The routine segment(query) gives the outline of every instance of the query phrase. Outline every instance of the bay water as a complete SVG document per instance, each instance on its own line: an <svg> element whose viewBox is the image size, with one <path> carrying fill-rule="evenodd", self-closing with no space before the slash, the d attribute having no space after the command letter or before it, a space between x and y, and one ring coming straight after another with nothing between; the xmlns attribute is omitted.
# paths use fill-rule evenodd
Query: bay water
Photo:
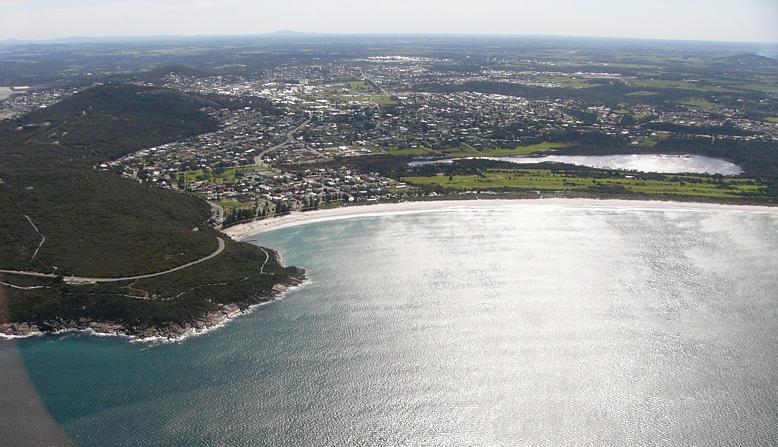
<svg viewBox="0 0 778 447"><path fill-rule="evenodd" d="M279 250L286 263L306 267L311 282L219 330L178 343L147 345L116 338L72 334L20 340L17 344L30 378L52 416L78 445L333 445L771 445L778 439L778 214L737 209L644 208L640 206L500 205L489 207L459 206L433 212L378 216L314 223L255 235L256 243Z"/></svg>

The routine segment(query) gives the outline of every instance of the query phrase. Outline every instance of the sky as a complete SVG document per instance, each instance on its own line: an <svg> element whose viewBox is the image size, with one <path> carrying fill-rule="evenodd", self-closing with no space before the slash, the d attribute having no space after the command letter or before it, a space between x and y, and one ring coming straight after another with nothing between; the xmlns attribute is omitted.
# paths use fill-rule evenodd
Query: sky
<svg viewBox="0 0 778 447"><path fill-rule="evenodd" d="M548 35L760 42L778 42L778 0L362 0L15 0L0 0L0 39L44 39L70 37L233 35L260 34L282 30L330 33L432 33Z"/></svg>

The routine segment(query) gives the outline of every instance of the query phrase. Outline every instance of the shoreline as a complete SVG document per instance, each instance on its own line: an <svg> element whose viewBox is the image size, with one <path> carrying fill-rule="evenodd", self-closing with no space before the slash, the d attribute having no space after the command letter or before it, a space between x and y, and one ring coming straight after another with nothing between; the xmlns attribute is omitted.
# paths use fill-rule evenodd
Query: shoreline
<svg viewBox="0 0 778 447"><path fill-rule="evenodd" d="M644 200L577 198L555 198L507 199L488 199L438 200L409 201L393 203L382 203L363 205L344 206L330 209L306 211L297 211L287 215L248 222L222 229L221 231L237 241L243 241L252 236L269 231L314 223L355 218L438 212L460 208L461 209L508 207L525 206L557 206L603 208L618 208L653 210L725 210L778 213L778 207L762 205L712 203L708 202L688 202L665 200Z"/></svg>
<svg viewBox="0 0 778 447"><path fill-rule="evenodd" d="M557 198L507 199L490 198L486 199L467 199L427 200L345 206L325 210L299 211L283 216L249 222L223 229L223 233L238 241L244 241L252 236L269 231L315 223L356 218L443 212L458 209L492 209L500 207L543 206L597 208L603 209L614 208L637 210L675 210L698 211L722 210L773 213L778 213L778 207L759 205L748 205L660 200L603 199L587 198ZM181 324L172 324L158 327L130 328L120 323L85 321L47 321L39 325L23 323L7 323L0 326L0 341L11 341L25 338L72 333L83 333L95 336L125 338L134 343L174 343L211 332L223 327L240 316L251 313L257 308L273 302L310 282L303 272L302 277L290 277L287 282L275 284L269 296L253 298L254 303L244 307L235 303L223 305L200 318Z"/></svg>
<svg viewBox="0 0 778 447"><path fill-rule="evenodd" d="M302 278L292 277L288 283L280 283L273 287L272 294L266 297L259 298L257 302L242 309L238 304L221 305L218 309L208 313L200 319L180 325L174 324L163 327L150 327L143 330L134 332L122 324L106 322L73 322L48 323L54 330L40 330L36 325L20 324L7 324L7 328L0 329L0 341L11 341L35 337L65 335L71 333L77 333L100 337L111 337L124 338L133 343L177 343L218 330L241 316L250 314L258 308L280 300L286 295L307 285L311 281L304 275Z"/></svg>

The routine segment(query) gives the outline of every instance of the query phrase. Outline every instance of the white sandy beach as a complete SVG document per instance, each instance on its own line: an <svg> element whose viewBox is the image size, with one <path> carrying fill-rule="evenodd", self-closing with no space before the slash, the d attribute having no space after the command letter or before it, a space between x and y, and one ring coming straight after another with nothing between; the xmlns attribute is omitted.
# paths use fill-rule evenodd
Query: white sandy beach
<svg viewBox="0 0 778 447"><path fill-rule="evenodd" d="M778 213L778 207L687 202L662 201L590 199L579 199L549 198L551 199L499 199L420 201L354 206L303 212L294 212L288 215L275 218L260 220L238 225L225 229L224 233L236 240L243 240L252 235L268 231L311 223L354 218L442 211L453 209L492 208L511 206L555 206L617 208L639 210L651 209L718 210L739 210L753 212L765 212Z"/></svg>

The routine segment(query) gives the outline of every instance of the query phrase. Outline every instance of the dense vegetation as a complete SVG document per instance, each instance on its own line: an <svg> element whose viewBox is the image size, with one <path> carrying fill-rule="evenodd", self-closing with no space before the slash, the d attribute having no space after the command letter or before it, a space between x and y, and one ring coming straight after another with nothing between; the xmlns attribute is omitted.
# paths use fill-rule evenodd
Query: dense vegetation
<svg viewBox="0 0 778 447"><path fill-rule="evenodd" d="M133 333L139 333L151 327L161 327L172 324L180 325L200 319L210 312L217 311L219 304L234 304L244 308L270 298L274 286L287 280L290 275L301 275L300 271L292 267L284 268L273 257L262 270L265 253L256 247L242 243L228 242L228 248L225 254L210 261L173 274L126 284L119 286L100 284L78 286L50 284L51 288L29 291L12 289L7 302L10 321L33 322L46 329L47 322L76 321L83 319L124 325Z"/></svg>
<svg viewBox="0 0 778 447"><path fill-rule="evenodd" d="M0 227L9 229L2 238L27 240L39 238L24 216L28 215L47 239L36 258L32 261L29 242L12 246L14 250L4 250L0 256L0 268L51 272L56 265L62 273L96 276L120 276L164 269L199 258L213 251L215 237L191 230L207 221L210 215L208 205L197 199L162 190L145 187L136 182L94 170L94 165L131 151L172 141L181 137L212 130L216 127L208 115L198 110L204 103L168 90L112 85L87 90L47 109L38 111L4 127L0 133L0 195L3 205Z"/></svg>
<svg viewBox="0 0 778 447"><path fill-rule="evenodd" d="M216 124L201 108L226 106L214 98L186 95L167 89L112 84L89 89L51 107L37 111L0 127L0 264L0 268L93 277L111 277L135 275L165 270L207 256L217 248L216 232L206 225L211 210L201 199L158 188L154 188L95 169L100 162L146 147L151 147L215 129ZM274 284L282 281L295 270L286 271L272 257L266 270L275 274L256 274L267 256L259 248L231 242L222 255L196 267L133 285L126 284L77 286L5 275L4 281L23 286L42 285L48 288L29 290L7 288L8 321L41 322L57 318L67 321L85 318L139 325L189 321L222 302L249 303L258 293L267 295ZM174 300L181 287L198 288ZM43 234L46 238L38 253L34 254ZM123 296L140 294L140 299Z"/></svg>
<svg viewBox="0 0 778 447"><path fill-rule="evenodd" d="M149 147L205 132L216 130L217 122L199 109L223 106L218 102L201 96L187 95L167 89L142 87L124 84L109 84L89 89L45 109L39 109L18 120L16 126L24 126L23 133L30 133L24 140L28 142L64 146L70 148L68 155L82 157L85 162L95 162L115 158L145 147Z"/></svg>

